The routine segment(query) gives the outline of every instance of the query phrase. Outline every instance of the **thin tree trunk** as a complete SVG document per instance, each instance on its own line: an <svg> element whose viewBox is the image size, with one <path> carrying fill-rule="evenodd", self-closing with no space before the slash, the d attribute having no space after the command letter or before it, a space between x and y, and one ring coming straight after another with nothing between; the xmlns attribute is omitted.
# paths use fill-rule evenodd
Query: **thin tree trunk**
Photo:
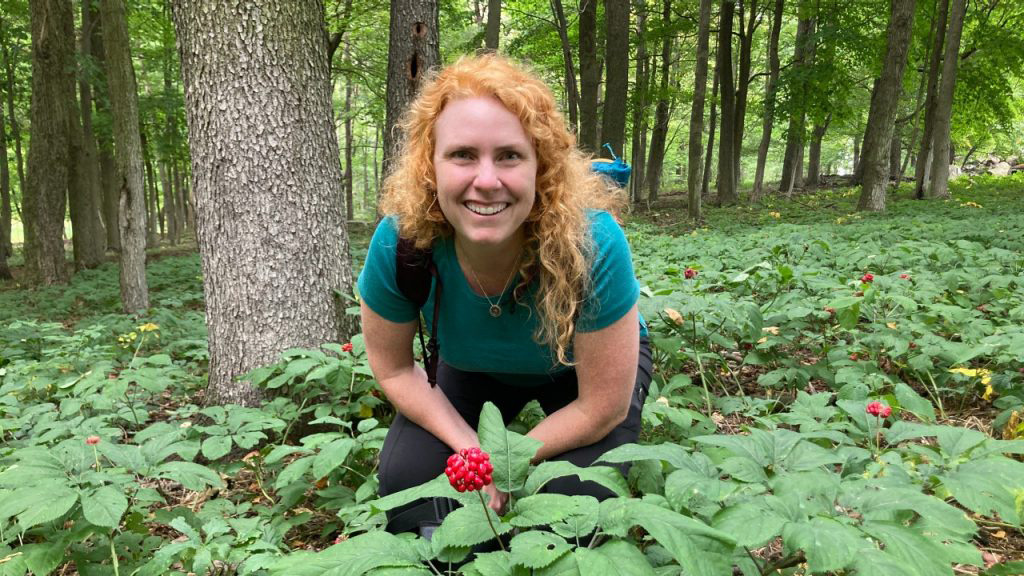
<svg viewBox="0 0 1024 576"><path fill-rule="evenodd" d="M598 116L597 112L599 91L600 67L597 52L597 0L581 0L579 18L579 61L580 67L579 144L582 149L591 153L597 153L599 147L597 134L598 124Z"/></svg>
<svg viewBox="0 0 1024 576"><path fill-rule="evenodd" d="M105 254L105 239L94 187L98 185L98 168L95 157L85 157L83 131L76 88L73 83L67 107L68 119L68 180L67 185L68 205L72 227L72 242L75 265L77 269L95 268L103 262Z"/></svg>
<svg viewBox="0 0 1024 576"><path fill-rule="evenodd" d="M829 125L831 120L831 114L829 114L823 123L814 125L808 152L807 175L805 182L806 186L810 188L817 188L820 184L820 175L821 169L820 165L822 141Z"/></svg>
<svg viewBox="0 0 1024 576"><path fill-rule="evenodd" d="M118 183L117 166L114 157L114 144L109 134L102 139L97 138L99 154L101 191L101 214L103 218L106 234L106 244L108 249L120 252L121 248L119 225L118 204L120 191ZM92 36L90 44L95 65L106 76L106 59L103 37L103 26L99 11L98 2L90 2L92 29ZM110 92L106 82L101 82L95 86L98 97L93 100L97 113L110 118L110 112L108 104ZM99 93L101 89L106 90L106 99Z"/></svg>
<svg viewBox="0 0 1024 576"><path fill-rule="evenodd" d="M10 174L8 162L5 113L0 107L0 280L6 280L13 279L8 264L8 259L12 254L13 250L12 239L12 223L10 181Z"/></svg>
<svg viewBox="0 0 1024 576"><path fill-rule="evenodd" d="M0 26L0 48L3 52L3 62L5 74L7 115L11 128L10 132L15 145L15 166L19 189L23 195L26 188L25 165L22 147L22 137L20 125L17 120L15 109L16 86L15 81L14 62L9 48L4 26Z"/></svg>
<svg viewBox="0 0 1024 576"><path fill-rule="evenodd" d="M74 246L76 263L81 267L92 268L103 262L105 256L106 234L101 218L102 192L97 148L92 118L92 86L85 71L81 71L79 76L80 108L82 133L80 140L80 161L77 168L80 180L80 191L84 197L78 200L72 199L71 205L73 215L76 210L80 214L77 224L72 217ZM92 29L95 24L94 19L95 11L90 9L90 1L83 0L81 4L81 28L79 52L83 59L92 57Z"/></svg>
<svg viewBox="0 0 1024 576"><path fill-rule="evenodd" d="M350 77L346 75L345 84L345 92L344 151L345 170L343 176L344 180L343 184L346 198L346 221L352 221L354 217L353 168L353 152L352 107L353 83ZM346 37L343 56L347 63L350 58L350 48L348 39Z"/></svg>
<svg viewBox="0 0 1024 576"><path fill-rule="evenodd" d="M890 180L895 179L897 188L899 184L899 175L902 146L902 124L897 122L894 126L892 136L890 142L888 177Z"/></svg>
<svg viewBox="0 0 1024 576"><path fill-rule="evenodd" d="M950 135L952 108L954 98L960 42L965 15L966 5L965 0L951 0L951 4L940 85L936 100L935 123L932 146L934 151L929 198L950 198L950 193L948 187L949 169L951 153Z"/></svg>
<svg viewBox="0 0 1024 576"><path fill-rule="evenodd" d="M708 141L704 161L701 189L701 196L703 200L708 197L710 189L710 181L712 170L712 162L714 147L716 128L717 96L719 91L720 75L717 54L716 54L713 81L708 127ZM718 49L716 45L716 53Z"/></svg>
<svg viewBox="0 0 1024 576"><path fill-rule="evenodd" d="M738 191L742 178L741 167L742 148L745 129L745 117L750 81L751 58L753 37L760 22L760 15L758 9L758 0L747 0L739 3L740 42L739 69L736 82L733 159L734 189ZM744 29L744 8L749 12L749 18Z"/></svg>
<svg viewBox="0 0 1024 576"><path fill-rule="evenodd" d="M355 328L345 313L352 286L347 237L340 191L341 173L339 144L332 120L330 78L323 32L324 6L317 0L267 0L258 5L222 0L174 0L173 17L178 36L193 172L198 242L202 259L210 356L208 402L253 405L259 401L259 392L236 378L258 366L278 360L283 350L295 347L310 348L351 338ZM413 71L417 80L426 72L422 52L408 52L396 62L416 63L416 70L394 69L395 75ZM402 34L416 33L411 24L418 22L424 37L433 35L436 50L436 11L433 19L409 20L410 27L398 27ZM233 36L215 33L226 28L235 31ZM389 117L397 101L388 99ZM389 82L389 92L401 88ZM392 23L409 17L408 11Z"/></svg>
<svg viewBox="0 0 1024 576"><path fill-rule="evenodd" d="M25 242L24 246L26 275L32 283L47 285L68 282L63 239L67 186L70 167L69 156L70 134L69 107L74 89L74 42L73 15L70 0L40 0L31 3L32 68L31 143L28 153L27 185L23 195L23 207Z"/></svg>
<svg viewBox="0 0 1024 576"><path fill-rule="evenodd" d="M882 72L872 98L862 153L862 190L858 206L858 210L881 211L885 209L889 170L888 156L902 84L903 73L906 63L913 21L915 0L891 0L891 15L887 33L887 47Z"/></svg>
<svg viewBox="0 0 1024 576"><path fill-rule="evenodd" d="M130 52L125 11L122 0L101 0L100 10L103 27L103 39L106 62L107 80L113 124L118 195L118 223L120 246L120 280L122 307L126 314L141 314L149 308L148 286L145 272L146 222L145 192L143 186L142 148L140 138L137 90Z"/></svg>
<svg viewBox="0 0 1024 576"><path fill-rule="evenodd" d="M946 35L949 0L937 0L938 14L931 49L925 105L924 126L920 145L920 149L915 166L915 195L916 199L922 199L927 195L931 180L931 167L937 95Z"/></svg>
<svg viewBox="0 0 1024 576"><path fill-rule="evenodd" d="M732 28L734 16L735 0L722 0L720 14L718 48L718 64L721 99L721 121L718 163L717 193L715 204L719 206L735 203L737 199L736 190L736 179L733 170L733 149L735 133L735 95L733 81L732 58Z"/></svg>
<svg viewBox="0 0 1024 576"><path fill-rule="evenodd" d="M577 132L578 118L577 114L579 97L577 89L576 76L571 47L568 36L568 26L561 0L550 0L551 9L555 17L557 31L561 44L565 74L565 82L569 120L573 132Z"/></svg>
<svg viewBox="0 0 1024 576"><path fill-rule="evenodd" d="M632 136L631 149L632 178L630 184L630 198L634 206L641 201L647 175L644 169L646 154L646 116L648 105L648 100L650 77L650 60L647 55L646 42L646 30L647 12L642 0L634 5L637 11L637 56L635 68L635 84L631 132ZM656 198L648 198L648 203Z"/></svg>
<svg viewBox="0 0 1024 576"><path fill-rule="evenodd" d="M609 144L616 154L624 155L625 127L628 87L629 51L629 2L623 1L605 2L606 57L605 66L605 95L600 138L605 143Z"/></svg>
<svg viewBox="0 0 1024 576"><path fill-rule="evenodd" d="M696 59L694 73L694 94L692 102L689 130L687 176L688 204L688 216L695 222L699 222L702 217L701 171L703 120L706 93L710 26L711 0L701 0L699 10Z"/></svg>
<svg viewBox="0 0 1024 576"><path fill-rule="evenodd" d="M670 115L669 77L671 68L671 55L672 37L666 34L662 41L661 60L661 75L659 85L659 96L655 111L655 118L650 147L650 159L647 169L648 174L647 181L649 196L652 200L658 197L662 180L664 161L667 143ZM663 0L662 25L666 31L670 28L671 21L671 0Z"/></svg>
<svg viewBox="0 0 1024 576"><path fill-rule="evenodd" d="M485 32L485 47L490 50L497 51L499 46L500 27L501 17L501 0L488 0L487 21Z"/></svg>
<svg viewBox="0 0 1024 576"><path fill-rule="evenodd" d="M176 188L172 171L173 155L177 147L177 134L175 101L173 97L174 87L174 76L172 71L173 57L173 29L169 29L165 26L163 37L163 90L165 103L164 142L164 153L157 165L160 175L159 179L163 189L164 205L164 218L166 222L166 238L170 245L177 245L180 237L180 221L177 212ZM168 0L164 0L163 5L166 16L170 18L170 8Z"/></svg>
<svg viewBox="0 0 1024 576"><path fill-rule="evenodd" d="M174 207L176 228L175 229L175 236L180 243L188 231L186 224L188 221L187 210L188 206L185 197L184 184L185 178L179 166L179 161L173 158L170 166L172 177L172 195Z"/></svg>
<svg viewBox="0 0 1024 576"><path fill-rule="evenodd" d="M918 89L916 94L914 111L909 120L912 127L911 134L906 147L906 152L903 156L896 179L898 183L902 182L904 175L914 151L917 147L917 138L920 126L918 119L927 86L928 74L924 70L920 75L920 80L918 84ZM925 62L930 62L930 52L934 43L935 28L937 19L933 13L930 29L930 36L928 42L928 48L924 58Z"/></svg>
<svg viewBox="0 0 1024 576"><path fill-rule="evenodd" d="M769 57L769 74L766 80L764 113L761 138L758 150L757 162L754 181L750 199L752 203L759 202L763 194L763 182L765 169L774 123L774 113L780 68L780 62L778 54L779 41L782 24L782 19L784 0L776 0L773 15L772 27L770 33L768 53Z"/></svg>

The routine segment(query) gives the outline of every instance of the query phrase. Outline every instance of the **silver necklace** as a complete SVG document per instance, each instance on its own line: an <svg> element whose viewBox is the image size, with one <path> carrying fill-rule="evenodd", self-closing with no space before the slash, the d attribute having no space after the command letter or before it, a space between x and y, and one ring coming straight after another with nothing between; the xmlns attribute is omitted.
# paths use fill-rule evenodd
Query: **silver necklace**
<svg viewBox="0 0 1024 576"><path fill-rule="evenodd" d="M502 313L502 309L500 305L501 299L508 287L517 270L520 258L517 257L510 274L503 286L501 293L497 296L497 302L492 302L474 270L467 260L466 264L483 296L487 301L489 305L489 313L491 317L496 318L500 317Z"/></svg>

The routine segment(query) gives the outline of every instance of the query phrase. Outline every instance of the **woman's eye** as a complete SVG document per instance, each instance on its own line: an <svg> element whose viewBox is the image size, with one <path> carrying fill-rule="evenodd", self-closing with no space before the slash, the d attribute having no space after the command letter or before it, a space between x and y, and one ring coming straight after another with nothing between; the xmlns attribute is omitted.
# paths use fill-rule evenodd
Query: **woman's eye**
<svg viewBox="0 0 1024 576"><path fill-rule="evenodd" d="M511 160L513 161L521 159L521 155L518 152L510 151L503 154L503 158L501 159L507 160Z"/></svg>

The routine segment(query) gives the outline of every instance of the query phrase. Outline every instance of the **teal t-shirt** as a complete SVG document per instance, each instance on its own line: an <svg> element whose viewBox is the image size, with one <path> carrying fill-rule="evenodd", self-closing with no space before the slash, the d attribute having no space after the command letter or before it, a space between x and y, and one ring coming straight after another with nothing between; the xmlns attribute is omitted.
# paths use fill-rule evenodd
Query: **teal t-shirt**
<svg viewBox="0 0 1024 576"><path fill-rule="evenodd" d="M504 383L515 385L539 385L549 381L552 375L568 368L556 364L548 347L537 344L532 338L537 326L537 316L533 308L533 289L528 290L517 306L510 303L513 280L501 298L503 313L497 318L489 316L489 301L474 292L466 279L456 258L453 237L436 240L433 250L433 258L443 285L437 334L442 361L459 370L488 373ZM631 309L639 295L639 285L634 275L630 251L623 231L610 214L601 210L590 214L590 228L595 250L592 266L592 290L577 321L577 330L584 332L597 330L609 326ZM365 263L358 280L359 295L372 310L387 320L402 323L415 320L421 311L399 291L396 278L397 223L392 216L381 221L372 238ZM423 310L428 332L433 316L434 296L432 288ZM646 336L646 329L641 318L641 333Z"/></svg>

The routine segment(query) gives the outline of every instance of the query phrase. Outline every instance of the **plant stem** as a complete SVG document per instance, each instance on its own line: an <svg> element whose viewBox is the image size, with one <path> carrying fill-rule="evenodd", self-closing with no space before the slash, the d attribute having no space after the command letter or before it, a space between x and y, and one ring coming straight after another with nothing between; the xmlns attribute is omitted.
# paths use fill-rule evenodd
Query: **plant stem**
<svg viewBox="0 0 1024 576"><path fill-rule="evenodd" d="M705 401L707 410L707 416L710 418L712 414L712 407L709 390L707 385L705 372L701 361L699 352L694 348L694 356L698 365L699 372L701 376L702 385L704 392Z"/></svg>
<svg viewBox="0 0 1024 576"><path fill-rule="evenodd" d="M934 396L935 400L938 405L941 417L944 421L946 419L946 415L942 401L939 392L937 385L934 380L932 376L930 371L928 371L927 374L930 381L934 390Z"/></svg>
<svg viewBox="0 0 1024 576"><path fill-rule="evenodd" d="M115 576L120 576L119 571L119 564L114 544L113 531L109 538L109 543L111 555L113 569Z"/></svg>
<svg viewBox="0 0 1024 576"><path fill-rule="evenodd" d="M481 491L477 490L477 493L484 511L487 520L491 530L494 535L500 546L502 551L506 550L503 543L496 530L490 517L489 510L485 501L484 500L483 495Z"/></svg>

